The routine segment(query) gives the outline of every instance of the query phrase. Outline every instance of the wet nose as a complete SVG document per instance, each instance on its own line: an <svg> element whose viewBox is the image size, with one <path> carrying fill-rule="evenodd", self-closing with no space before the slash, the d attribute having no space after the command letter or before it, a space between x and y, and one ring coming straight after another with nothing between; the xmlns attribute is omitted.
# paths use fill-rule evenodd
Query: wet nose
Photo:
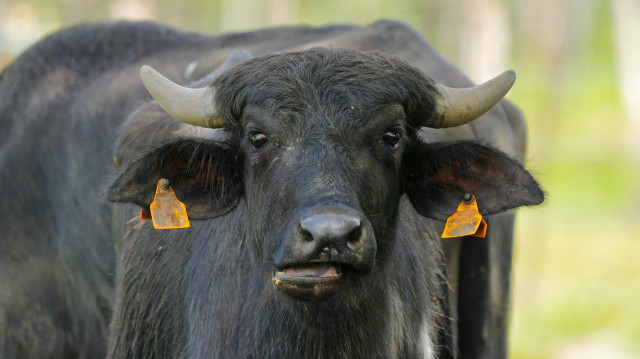
<svg viewBox="0 0 640 359"><path fill-rule="evenodd" d="M352 270L365 275L374 267L377 245L374 232L370 222L361 211L341 204L334 205L321 205L303 210L289 222L282 243L273 256L274 262L278 268L284 268L302 263L321 262L332 262L347 266Z"/></svg>
<svg viewBox="0 0 640 359"><path fill-rule="evenodd" d="M307 241L313 241L320 245L332 243L344 245L348 247L352 247L354 243L361 241L362 237L361 220L353 215L332 213L312 215L302 220L300 225L302 230L303 236Z"/></svg>

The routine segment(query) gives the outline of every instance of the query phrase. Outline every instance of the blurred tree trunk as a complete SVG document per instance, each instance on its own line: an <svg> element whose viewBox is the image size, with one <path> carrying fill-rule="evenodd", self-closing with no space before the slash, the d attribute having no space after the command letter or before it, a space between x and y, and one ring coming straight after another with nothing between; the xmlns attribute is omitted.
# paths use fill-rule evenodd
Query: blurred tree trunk
<svg viewBox="0 0 640 359"><path fill-rule="evenodd" d="M443 55L455 64L475 82L482 82L498 74L507 69L509 60L511 36L508 6L504 0L437 0L429 2L428 9L425 13L425 22L424 27L430 35L429 40Z"/></svg>
<svg viewBox="0 0 640 359"><path fill-rule="evenodd" d="M110 2L109 7L109 12L111 17L116 19L139 20L149 19L150 20L157 18L158 14L156 2L149 0L115 0Z"/></svg>
<svg viewBox="0 0 640 359"><path fill-rule="evenodd" d="M299 11L298 6L298 2L294 0L268 0L267 5L267 25L269 26L292 25L298 23L298 15Z"/></svg>
<svg viewBox="0 0 640 359"><path fill-rule="evenodd" d="M461 17L460 4L461 0L436 0L428 2L428 9L425 14L424 27L429 35L427 39L443 56L451 61L459 67L461 57L459 51L460 29L461 25L465 20Z"/></svg>
<svg viewBox="0 0 640 359"><path fill-rule="evenodd" d="M614 0L614 22L616 39L619 80L621 87L622 99L630 124L629 142L631 147L632 155L636 158L640 158L640 141L637 140L640 136L640 2L637 0Z"/></svg>
<svg viewBox="0 0 640 359"><path fill-rule="evenodd" d="M594 25L599 5L599 0L539 0L534 7L529 0L515 0L513 29L518 42L513 44L516 50L514 54L518 62L525 64L531 73L526 74L546 90L537 96L538 108L542 109L536 118L529 118L529 124L535 124L538 132L543 135L536 138L536 142L540 144L535 148L538 158L547 159L557 157L561 153L562 141L566 141L567 122L560 118L562 106L566 103L570 77L576 70L578 65L585 65L585 60L580 57L586 55L585 46L590 45L589 38L594 36Z"/></svg>
<svg viewBox="0 0 640 359"><path fill-rule="evenodd" d="M221 29L224 31L234 31L260 28L265 26L265 7L263 3L245 0L221 0L221 14L223 14L221 21Z"/></svg>
<svg viewBox="0 0 640 359"><path fill-rule="evenodd" d="M510 31L509 14L503 0L461 0L461 8L462 20L460 24L459 42L460 66L475 82L483 82L502 72L507 69L510 49Z"/></svg>

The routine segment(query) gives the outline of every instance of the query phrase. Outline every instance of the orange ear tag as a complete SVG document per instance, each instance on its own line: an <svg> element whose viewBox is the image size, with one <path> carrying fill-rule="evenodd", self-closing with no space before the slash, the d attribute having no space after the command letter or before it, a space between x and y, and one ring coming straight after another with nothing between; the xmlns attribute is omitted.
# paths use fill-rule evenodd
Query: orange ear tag
<svg viewBox="0 0 640 359"><path fill-rule="evenodd" d="M463 200L458 207L455 213L448 218L441 238L449 238L465 236L470 236L484 238L486 235L487 225L478 210L476 199L474 195L466 194L465 199L472 197L468 200Z"/></svg>
<svg viewBox="0 0 640 359"><path fill-rule="evenodd" d="M169 184L169 180L165 179L159 179L154 200L150 206L151 217L155 229L164 229L185 228L190 227L185 205L178 200L173 190Z"/></svg>

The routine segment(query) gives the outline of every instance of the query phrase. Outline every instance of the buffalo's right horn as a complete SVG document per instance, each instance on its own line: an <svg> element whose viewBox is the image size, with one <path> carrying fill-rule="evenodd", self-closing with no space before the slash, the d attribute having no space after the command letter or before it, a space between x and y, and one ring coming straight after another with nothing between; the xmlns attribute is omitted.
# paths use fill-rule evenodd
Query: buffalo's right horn
<svg viewBox="0 0 640 359"><path fill-rule="evenodd" d="M167 113L179 121L196 126L210 128L220 128L224 126L224 122L215 107L214 98L215 92L211 89L206 87L197 89L189 88L179 85L171 81L149 66L145 65L140 70L140 76L143 83L150 94Z"/></svg>
<svg viewBox="0 0 640 359"><path fill-rule="evenodd" d="M511 88L515 81L515 71L509 70L482 84L467 88L452 88L439 84L435 85L438 92L436 99L436 114L423 126L427 127L438 128L454 127L469 123L486 113L498 103L506 94Z"/></svg>

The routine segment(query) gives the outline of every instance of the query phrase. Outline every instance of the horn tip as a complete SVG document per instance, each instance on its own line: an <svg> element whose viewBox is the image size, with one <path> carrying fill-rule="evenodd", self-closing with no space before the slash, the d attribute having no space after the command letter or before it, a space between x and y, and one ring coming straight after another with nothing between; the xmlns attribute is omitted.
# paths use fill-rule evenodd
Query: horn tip
<svg viewBox="0 0 640 359"><path fill-rule="evenodd" d="M516 74L515 70L511 69L509 69L499 76L502 77L504 80L504 82L509 84L509 88L510 87L515 83L516 78Z"/></svg>
<svg viewBox="0 0 640 359"><path fill-rule="evenodd" d="M140 69L139 73L141 78L144 83L145 81L145 80L149 79L158 74L158 72L150 66L146 65L143 65Z"/></svg>
<svg viewBox="0 0 640 359"><path fill-rule="evenodd" d="M141 77L145 75L144 74L149 72L153 69L149 66L147 65L142 65L139 71Z"/></svg>

